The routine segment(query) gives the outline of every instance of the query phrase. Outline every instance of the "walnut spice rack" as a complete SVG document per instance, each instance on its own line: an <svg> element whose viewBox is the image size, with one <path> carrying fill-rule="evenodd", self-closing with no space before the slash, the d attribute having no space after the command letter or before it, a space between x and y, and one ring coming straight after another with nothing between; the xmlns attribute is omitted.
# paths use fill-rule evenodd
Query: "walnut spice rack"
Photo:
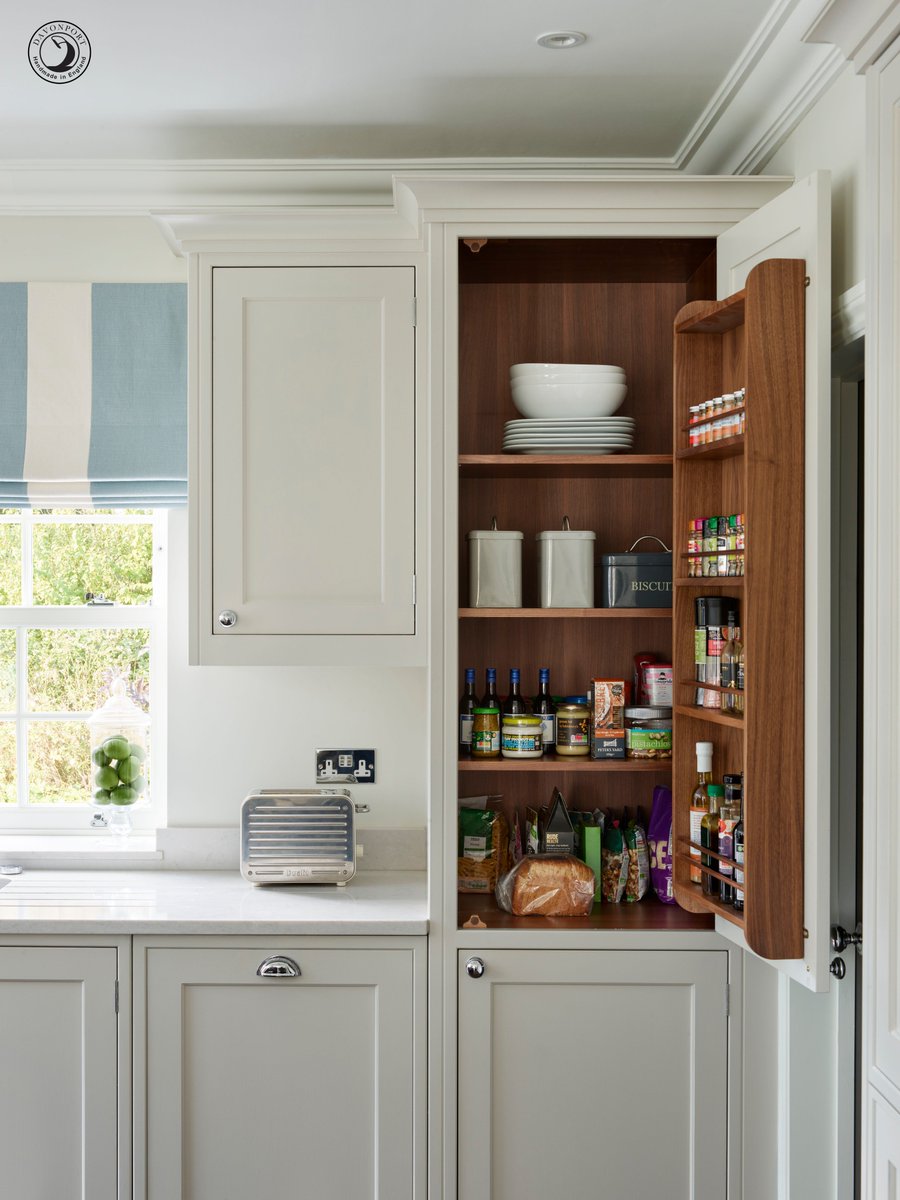
<svg viewBox="0 0 900 1200"><path fill-rule="evenodd" d="M690 519L707 512L744 512L753 554L747 557L744 576L674 579L673 668L681 699L695 689L693 657L694 598L702 593L741 595L741 629L747 662L743 717L679 702L674 709L673 778L676 899L688 911L713 913L742 928L749 946L765 958L786 959L803 956L803 593L805 264L799 260L766 260L750 271L744 290L722 302L686 304L675 320L674 495L673 513L675 545L682 545ZM695 742L712 741L714 778L731 771L744 773L745 906L742 912L706 895L690 879L690 867L699 865L690 855L690 799L696 780ZM744 385L750 414L744 435L694 447L686 444L689 406ZM700 865L701 872L733 884L713 867ZM711 859L734 862L708 850Z"/></svg>

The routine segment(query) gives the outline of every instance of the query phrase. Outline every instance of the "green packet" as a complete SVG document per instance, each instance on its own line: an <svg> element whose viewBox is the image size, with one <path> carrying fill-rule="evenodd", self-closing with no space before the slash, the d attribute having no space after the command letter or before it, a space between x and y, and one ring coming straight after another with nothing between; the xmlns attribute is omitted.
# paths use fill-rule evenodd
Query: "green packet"
<svg viewBox="0 0 900 1200"><path fill-rule="evenodd" d="M480 809L460 807L459 812L459 845L458 856L478 860L489 857L493 851L492 841L494 825L497 819L496 809Z"/></svg>

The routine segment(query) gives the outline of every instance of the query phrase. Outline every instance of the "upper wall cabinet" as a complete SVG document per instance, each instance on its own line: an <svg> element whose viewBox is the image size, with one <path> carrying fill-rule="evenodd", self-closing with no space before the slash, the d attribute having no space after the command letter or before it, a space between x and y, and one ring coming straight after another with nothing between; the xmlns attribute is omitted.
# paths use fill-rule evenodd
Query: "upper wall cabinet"
<svg viewBox="0 0 900 1200"><path fill-rule="evenodd" d="M199 382L192 496L195 543L194 660L203 663L386 663L415 661L416 633L416 382L415 267L411 265L209 265L200 268Z"/></svg>

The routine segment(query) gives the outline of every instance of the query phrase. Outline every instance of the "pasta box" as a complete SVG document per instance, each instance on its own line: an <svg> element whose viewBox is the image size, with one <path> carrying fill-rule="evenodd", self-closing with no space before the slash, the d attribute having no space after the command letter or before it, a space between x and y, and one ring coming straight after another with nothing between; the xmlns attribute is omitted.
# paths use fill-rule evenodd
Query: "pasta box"
<svg viewBox="0 0 900 1200"><path fill-rule="evenodd" d="M602 555L601 560L601 607L620 608L663 608L672 606L672 554L662 541L654 537L641 537L625 553ZM662 551L636 551L635 547L645 541L657 542Z"/></svg>

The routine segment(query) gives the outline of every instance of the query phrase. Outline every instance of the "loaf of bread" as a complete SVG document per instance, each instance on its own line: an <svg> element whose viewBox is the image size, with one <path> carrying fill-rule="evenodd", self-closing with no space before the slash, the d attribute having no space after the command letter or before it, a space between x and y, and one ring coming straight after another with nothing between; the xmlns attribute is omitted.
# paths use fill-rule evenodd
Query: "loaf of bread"
<svg viewBox="0 0 900 1200"><path fill-rule="evenodd" d="M594 902L595 878L593 870L580 860L568 855L527 855L497 883L496 895L500 907L516 915L563 916L578 916L590 914Z"/></svg>

